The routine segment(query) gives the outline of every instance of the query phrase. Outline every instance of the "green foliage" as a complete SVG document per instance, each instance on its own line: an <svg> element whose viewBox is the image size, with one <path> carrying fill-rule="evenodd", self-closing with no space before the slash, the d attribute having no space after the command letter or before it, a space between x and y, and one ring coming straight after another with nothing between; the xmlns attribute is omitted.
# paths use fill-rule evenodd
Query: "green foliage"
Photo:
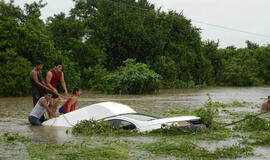
<svg viewBox="0 0 270 160"><path fill-rule="evenodd" d="M162 124L161 128L153 130L145 134L151 134L149 135L157 134L163 136L178 135L191 134L192 132L193 131L186 129L178 127L180 126L174 125L170 125Z"/></svg>
<svg viewBox="0 0 270 160"><path fill-rule="evenodd" d="M4 133L4 134L0 140L3 142L10 143L21 142L23 143L32 141L31 140L31 139L27 137L21 136L17 133Z"/></svg>
<svg viewBox="0 0 270 160"><path fill-rule="evenodd" d="M246 120L237 124L233 129L235 130L244 131L270 131L270 122L264 119L257 117L255 117L251 115L248 115L244 118L248 120Z"/></svg>
<svg viewBox="0 0 270 160"><path fill-rule="evenodd" d="M219 42L209 41L201 42L200 29L195 27L183 14L174 11L162 12L161 8L156 10L154 5L145 0L136 1L132 0L125 1L121 0L110 1L106 0L74 0L75 6L68 15L61 13L47 19L46 24L40 19L41 11L47 4L42 1L26 4L23 9L14 5L12 0L10 3L0 2L0 52L6 52L12 50L33 64L37 60L43 61L45 74L51 67L54 61L60 59L64 62L64 70L66 82L69 90L80 84L87 89L101 90L107 93L121 94L146 93L156 92L160 88L199 88L211 85L238 86L253 86L270 84L270 46L261 46L248 40L246 41L247 47L238 49L232 45L219 50ZM119 67L126 63L126 59L136 59L138 63L131 74L132 67ZM146 73L137 71L139 63ZM23 90L29 90L28 84L23 84L27 87ZM11 94L7 95L20 95L21 93Z"/></svg>
<svg viewBox="0 0 270 160"><path fill-rule="evenodd" d="M173 109L163 112L162 114L163 116L168 117L169 116L170 117L177 116L190 115L194 115L195 113L188 110L188 109L185 108L180 110L171 110Z"/></svg>
<svg viewBox="0 0 270 160"><path fill-rule="evenodd" d="M125 67L121 67L115 72L108 75L104 77L105 84L104 88L104 92L112 94L134 94L149 93L157 91L159 88L161 83L160 78L160 76L153 71L149 69L147 65L142 63L135 63L135 59L128 59L123 63L125 63Z"/></svg>
<svg viewBox="0 0 270 160"><path fill-rule="evenodd" d="M105 76L109 73L105 68L100 65L96 65L95 67L88 67L87 69L85 68L82 73L82 78L83 76L82 82L82 86L89 89L98 90L102 90L104 87L104 83L103 85L104 80L103 80Z"/></svg>
<svg viewBox="0 0 270 160"><path fill-rule="evenodd" d="M258 146L268 146L266 147L270 146L270 138L269 131L253 131L248 133L250 134L246 137L244 137L242 143L247 145Z"/></svg>
<svg viewBox="0 0 270 160"><path fill-rule="evenodd" d="M208 95L208 99L207 101L202 108L198 109L194 111L198 117L200 117L203 122L207 127L212 128L213 128L213 129L217 127L217 123L214 120L214 119L217 115L218 114L218 110L213 106L213 103L211 98L209 94Z"/></svg>
<svg viewBox="0 0 270 160"><path fill-rule="evenodd" d="M145 145L144 148L152 153L157 154L172 155L172 156L190 159L211 159L232 158L237 158L246 157L252 155L253 148L248 146L241 146L238 144L233 145L228 147L216 148L216 150L214 151L208 151L208 150L193 143L189 141L179 141L174 143L170 143L165 141L157 141L159 142L155 142L148 144Z"/></svg>
<svg viewBox="0 0 270 160"><path fill-rule="evenodd" d="M233 132L229 129L222 127L218 127L217 129L217 127L213 129L211 128L203 127L199 129L194 133L196 136L195 138L199 140L214 141L212 140L216 141L225 140L231 138L233 136ZM218 124L221 125L223 124Z"/></svg>
<svg viewBox="0 0 270 160"><path fill-rule="evenodd" d="M82 121L72 128L72 133L75 135L83 135L87 136L98 135L108 136L109 135L130 135L135 134L138 132L135 130L131 130L133 131L128 130L125 130L121 128L117 128L110 124L106 121L98 121L100 122L93 120L85 120L83 121Z"/></svg>
<svg viewBox="0 0 270 160"><path fill-rule="evenodd" d="M164 82L173 82L177 80L178 74L179 74L177 70L177 66L175 62L171 57L161 56L159 57L158 57L156 61L153 62L155 63L151 65L154 67L152 67L155 72L162 76Z"/></svg>
<svg viewBox="0 0 270 160"><path fill-rule="evenodd" d="M17 55L17 53L13 50L8 50L4 52L0 50L0 95L3 96L24 96L29 94L30 90L29 74L31 69L31 63L26 59L22 57Z"/></svg>
<svg viewBox="0 0 270 160"><path fill-rule="evenodd" d="M109 159L118 159L122 160L130 158L128 149L126 144L116 141L109 141L109 140L97 145L98 144L93 145L93 142L86 141L80 142L82 143L67 142L61 145L57 144L38 145L36 144L28 146L27 149L29 155L31 159L54 159L69 160L94 159L98 160Z"/></svg>

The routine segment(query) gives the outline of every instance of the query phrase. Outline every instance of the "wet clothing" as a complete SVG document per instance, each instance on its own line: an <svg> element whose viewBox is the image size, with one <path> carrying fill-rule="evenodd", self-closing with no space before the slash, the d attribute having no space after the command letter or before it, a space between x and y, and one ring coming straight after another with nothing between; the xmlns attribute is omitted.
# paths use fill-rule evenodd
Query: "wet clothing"
<svg viewBox="0 0 270 160"><path fill-rule="evenodd" d="M32 94L33 98L33 105L35 106L38 101L40 98L41 97L43 96L44 89L36 84L33 78L30 77L31 89ZM42 83L42 73L40 70L37 74L38 81L41 83Z"/></svg>
<svg viewBox="0 0 270 160"><path fill-rule="evenodd" d="M64 114L66 113L64 110L63 106L59 108L59 113Z"/></svg>
<svg viewBox="0 0 270 160"><path fill-rule="evenodd" d="M46 108L42 107L39 103L40 100L46 97L41 97L31 112L29 118L28 118L30 123L33 125L39 125L37 126L41 125L41 123L45 120L43 114L44 116L44 114L46 110ZM49 106L49 101L48 104Z"/></svg>
<svg viewBox="0 0 270 160"><path fill-rule="evenodd" d="M40 119L39 119L33 116L29 116L28 119L31 124L35 126L40 126L43 124L41 123L45 121L45 119L43 115Z"/></svg>
<svg viewBox="0 0 270 160"><path fill-rule="evenodd" d="M51 68L50 72L52 73L52 78L50 84L55 88L57 88L58 81L60 80L62 76L62 72L60 72L56 73L53 68L52 70Z"/></svg>
<svg viewBox="0 0 270 160"><path fill-rule="evenodd" d="M71 98L67 100L59 110L60 113L67 113L68 111L68 104L70 103L71 99ZM77 99L70 107L70 112L74 111L76 109ZM69 97L74 97L77 95L73 94Z"/></svg>
<svg viewBox="0 0 270 160"><path fill-rule="evenodd" d="M52 70L51 68L50 72L52 73L52 78L50 84L55 88L57 88L58 81L60 80L62 76L62 72L60 72L56 73L53 68ZM57 98L60 97L56 94L54 92L52 98Z"/></svg>

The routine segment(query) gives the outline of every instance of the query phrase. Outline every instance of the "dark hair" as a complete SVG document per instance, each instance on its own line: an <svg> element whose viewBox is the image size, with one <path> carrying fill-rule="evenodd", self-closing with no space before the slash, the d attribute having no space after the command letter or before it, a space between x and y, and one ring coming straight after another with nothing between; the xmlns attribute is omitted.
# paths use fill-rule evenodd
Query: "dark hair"
<svg viewBox="0 0 270 160"><path fill-rule="evenodd" d="M56 61L54 64L54 66L62 65L62 62L60 61Z"/></svg>
<svg viewBox="0 0 270 160"><path fill-rule="evenodd" d="M270 94L268 97L269 100L270 96Z"/></svg>
<svg viewBox="0 0 270 160"><path fill-rule="evenodd" d="M79 87L75 87L73 90L72 94L77 94L75 93L81 89Z"/></svg>
<svg viewBox="0 0 270 160"><path fill-rule="evenodd" d="M42 64L43 64L42 61L38 60L35 62L35 66Z"/></svg>
<svg viewBox="0 0 270 160"><path fill-rule="evenodd" d="M43 94L44 92L44 95L51 94L53 95L53 92L49 90L44 90Z"/></svg>

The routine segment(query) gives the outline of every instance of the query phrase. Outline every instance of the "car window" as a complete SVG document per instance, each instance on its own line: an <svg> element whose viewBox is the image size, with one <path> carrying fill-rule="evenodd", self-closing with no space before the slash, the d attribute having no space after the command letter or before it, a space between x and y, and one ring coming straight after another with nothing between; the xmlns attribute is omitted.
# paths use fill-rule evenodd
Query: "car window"
<svg viewBox="0 0 270 160"><path fill-rule="evenodd" d="M112 120L108 120L108 124L109 123L115 126L115 127L124 129L129 130L136 129L136 126L132 123L128 121L117 119L110 119Z"/></svg>
<svg viewBox="0 0 270 160"><path fill-rule="evenodd" d="M157 119L156 117L148 116L149 115L137 114L125 114L127 115L123 115L123 116L134 119L141 121L149 121Z"/></svg>

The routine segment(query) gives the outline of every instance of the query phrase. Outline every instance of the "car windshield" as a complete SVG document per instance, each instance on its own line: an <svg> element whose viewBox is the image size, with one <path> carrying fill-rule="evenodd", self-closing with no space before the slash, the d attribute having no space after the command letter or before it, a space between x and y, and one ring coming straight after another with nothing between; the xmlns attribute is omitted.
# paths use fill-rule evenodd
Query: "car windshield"
<svg viewBox="0 0 270 160"><path fill-rule="evenodd" d="M149 116L150 115L138 114L127 114L123 115L123 116L137 120L142 121L149 121L153 120L158 119L157 117Z"/></svg>

